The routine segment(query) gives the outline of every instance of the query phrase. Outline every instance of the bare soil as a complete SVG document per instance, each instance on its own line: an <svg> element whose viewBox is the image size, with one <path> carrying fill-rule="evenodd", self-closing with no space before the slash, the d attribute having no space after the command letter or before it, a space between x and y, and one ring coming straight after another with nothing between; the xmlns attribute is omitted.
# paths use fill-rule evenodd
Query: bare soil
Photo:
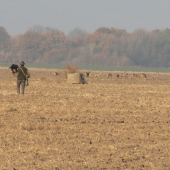
<svg viewBox="0 0 170 170"><path fill-rule="evenodd" d="M68 84L62 70L30 69L31 76L29 83L24 95L17 95L16 90L16 79L7 68L0 68L0 165L0 169L5 170L25 170L29 169L48 170L79 170L84 169L101 170L138 169L170 170L170 74L161 73L157 78L152 78L151 73L146 73L147 81L140 78L133 78L129 77L120 79L116 77L117 72L104 72L98 77L93 77L96 72L92 72L92 76L86 79L87 84ZM106 73L113 73L113 79L107 79ZM58 71L59 75L55 76L53 71Z"/></svg>

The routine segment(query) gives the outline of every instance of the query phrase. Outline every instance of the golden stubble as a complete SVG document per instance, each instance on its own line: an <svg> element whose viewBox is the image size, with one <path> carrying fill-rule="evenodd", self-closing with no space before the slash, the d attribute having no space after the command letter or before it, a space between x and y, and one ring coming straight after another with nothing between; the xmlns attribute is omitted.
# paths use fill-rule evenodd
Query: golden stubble
<svg viewBox="0 0 170 170"><path fill-rule="evenodd" d="M121 79L116 77L117 72L108 72L113 74L113 79L107 79L107 72L103 72L98 78L92 77L86 78L87 84L66 84L65 73L60 69L58 77L53 74L56 70L36 69L30 69L31 74L30 83L26 88L25 95L21 96L16 94L16 78L12 76L7 68L1 68L0 71L0 139L0 169L99 169L170 169L170 148L169 144L170 122L170 89L170 75L161 73L156 81L153 79L151 73L147 73L147 80L126 78Z"/></svg>

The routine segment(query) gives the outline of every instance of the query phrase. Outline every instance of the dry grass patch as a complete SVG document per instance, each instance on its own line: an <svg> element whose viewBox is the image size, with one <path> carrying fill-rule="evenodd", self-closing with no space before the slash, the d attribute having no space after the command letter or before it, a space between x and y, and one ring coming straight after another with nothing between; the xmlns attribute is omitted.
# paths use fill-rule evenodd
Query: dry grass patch
<svg viewBox="0 0 170 170"><path fill-rule="evenodd" d="M20 96L16 95L16 79L12 77L11 72L7 73L5 69L0 69L0 75L6 73L6 77L2 76L0 86L2 90L1 96L0 113L0 169L75 169L109 169L170 169L169 157L170 145L169 147L170 101L169 97L170 93L170 74L161 74L158 80L153 80L149 78L145 81L140 80L122 79L117 79L115 75L112 80L107 79L105 71L99 79L89 78L90 83L86 84L66 84L64 76L55 77L52 70L29 69L31 73L30 84L26 89L25 96ZM44 77L45 81L39 78ZM113 75L118 74L113 71Z"/></svg>

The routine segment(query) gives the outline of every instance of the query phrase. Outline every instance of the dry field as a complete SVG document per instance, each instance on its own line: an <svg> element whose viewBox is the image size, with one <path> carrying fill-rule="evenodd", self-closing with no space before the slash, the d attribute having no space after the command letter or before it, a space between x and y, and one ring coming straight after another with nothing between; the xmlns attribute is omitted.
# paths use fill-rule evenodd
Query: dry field
<svg viewBox="0 0 170 170"><path fill-rule="evenodd" d="M133 169L137 170L141 169L166 170L170 170L170 74L165 74L161 73L157 79L151 77L151 73L146 73L148 80L143 80L139 78L116 78L116 72L113 72L113 79L106 79L106 72L103 72L99 77L95 77L86 78L87 84L67 84L64 76L62 70L58 70L61 75L56 76L52 73L57 70L34 69L30 69L31 75L30 84L26 89L25 95L21 96L16 94L16 79L7 68L0 68L0 165L0 170L64 170L80 170L84 169L101 170L116 170Z"/></svg>

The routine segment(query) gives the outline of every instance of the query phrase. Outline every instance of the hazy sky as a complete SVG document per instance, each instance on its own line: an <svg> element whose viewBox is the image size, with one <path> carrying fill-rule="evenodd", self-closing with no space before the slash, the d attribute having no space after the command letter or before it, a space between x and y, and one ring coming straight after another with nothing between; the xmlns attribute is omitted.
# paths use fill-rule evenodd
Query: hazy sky
<svg viewBox="0 0 170 170"><path fill-rule="evenodd" d="M150 31L157 28L161 29L170 28L170 0L0 0L0 26L2 26L6 29L9 34L13 36L21 33L25 33L29 29L36 25L40 25L46 27L56 28L62 31L66 34L74 28L78 27L88 32L94 33L93 32L100 27L116 28L125 29L129 32L133 32L135 29L142 28Z"/></svg>

